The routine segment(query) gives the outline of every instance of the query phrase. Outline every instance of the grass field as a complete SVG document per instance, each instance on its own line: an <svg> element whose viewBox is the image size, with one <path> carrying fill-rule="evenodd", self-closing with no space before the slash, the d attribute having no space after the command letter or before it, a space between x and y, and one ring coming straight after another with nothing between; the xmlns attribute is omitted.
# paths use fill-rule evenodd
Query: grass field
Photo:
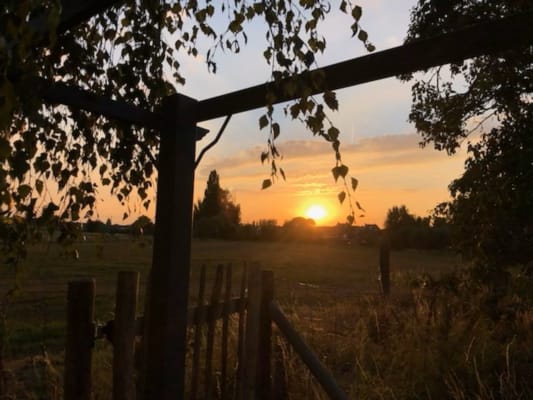
<svg viewBox="0 0 533 400"><path fill-rule="evenodd" d="M528 303L514 296L511 301L526 305L502 320L491 320L480 308L483 289L468 289L455 293L437 289L421 289L412 285L416 278L429 274L436 278L454 271L462 265L460 259L451 252L408 250L391 253L392 296L388 301L378 296L378 249L342 243L307 243L195 241L192 248L191 297L196 292L199 267L205 264L212 273L217 264L233 264L235 295L237 291L240 267L254 264L274 272L276 297L294 324L331 370L352 398L379 399L521 399L532 398L531 372L533 368L533 311ZM6 359L15 360L40 353L43 345L48 349L60 369L63 344L66 288L69 280L85 277L96 278L96 318L103 322L113 317L114 295L117 273L122 270L141 271L141 297L144 297L144 283L149 269L152 249L151 238L134 239L127 236L93 236L67 249L42 243L32 246L20 277L21 289L9 309L6 325ZM296 398L325 399L308 372L290 351L286 349L285 359ZM109 399L109 345L98 341L95 362L98 366L96 399ZM4 268L0 273L3 292L13 285L13 272Z"/></svg>
<svg viewBox="0 0 533 400"><path fill-rule="evenodd" d="M141 303L144 296L144 283L150 266L152 249L151 238L136 239L121 235L115 236L93 236L68 248L53 244L42 243L31 246L28 257L18 275L20 289L10 308L8 316L8 342L7 354L8 358L30 354L38 350L42 341L53 348L61 347L64 325L66 288L69 280L87 277L96 278L96 318L102 321L112 318L117 272L124 270L133 270L141 272ZM210 270L219 264L232 264L236 270L234 288L238 285L238 270L245 265L259 265L262 269L275 271L276 298L283 304L288 302L308 305L333 303L340 299L378 293L378 250L374 248L348 245L343 243L309 243L194 241L192 251L191 284L193 296L199 267L204 263ZM455 268L459 261L451 252L406 251L392 253L391 258L393 284L396 290L404 290L411 279L422 273L438 274ZM14 283L15 274L4 267L0 273L0 293L5 293ZM75 251L79 256L76 260Z"/></svg>

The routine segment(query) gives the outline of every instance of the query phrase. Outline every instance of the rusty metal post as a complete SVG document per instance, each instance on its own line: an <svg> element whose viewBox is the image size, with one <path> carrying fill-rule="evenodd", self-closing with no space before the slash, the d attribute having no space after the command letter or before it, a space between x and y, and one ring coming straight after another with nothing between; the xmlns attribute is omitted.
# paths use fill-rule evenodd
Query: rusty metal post
<svg viewBox="0 0 533 400"><path fill-rule="evenodd" d="M172 400L184 398L187 314L192 225L192 216L195 154L197 101L182 95L177 94L163 99L162 111L164 127L161 131L158 172L156 219L152 267L149 285L149 298L146 333L146 361L144 391L144 399Z"/></svg>

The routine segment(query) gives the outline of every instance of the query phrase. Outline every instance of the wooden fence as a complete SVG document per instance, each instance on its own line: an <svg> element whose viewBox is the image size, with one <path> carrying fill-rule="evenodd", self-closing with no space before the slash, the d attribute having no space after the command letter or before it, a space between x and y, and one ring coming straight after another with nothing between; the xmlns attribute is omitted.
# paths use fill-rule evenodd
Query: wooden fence
<svg viewBox="0 0 533 400"><path fill-rule="evenodd" d="M239 295L233 298L232 277L233 271L231 267L218 266L208 303L206 285L206 269L202 266L197 297L197 305L189 308L188 316L189 336L188 344L189 348L186 368L188 380L188 397L192 400L204 399L243 400L255 399L264 400L288 398L286 372L276 344L278 339L273 333L278 332L293 349L310 371L331 399L347 399L346 394L341 390L330 372L292 326L274 299L274 277L272 271L261 271L257 268L244 269L240 282ZM115 319L97 327L94 320L95 281L91 279L70 282L68 287L67 324L65 363L64 400L90 400L92 390L91 376L92 348L96 339L106 338L113 343L113 400L132 400L143 396L143 367L146 356L143 351L144 318L137 315L139 284L139 274L135 272L120 272L117 281Z"/></svg>

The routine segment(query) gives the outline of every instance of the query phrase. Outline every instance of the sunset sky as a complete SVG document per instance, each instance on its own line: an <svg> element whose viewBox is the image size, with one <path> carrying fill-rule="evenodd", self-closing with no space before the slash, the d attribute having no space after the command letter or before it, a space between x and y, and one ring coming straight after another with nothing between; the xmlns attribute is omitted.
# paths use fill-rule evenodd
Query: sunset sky
<svg viewBox="0 0 533 400"><path fill-rule="evenodd" d="M463 171L464 152L451 157L428 148L422 150L418 145L420 138L407 120L411 101L410 86L392 78L337 91L340 107L339 112L329 113L332 120L341 131L341 151L344 162L350 169L350 175L358 179L359 183L355 196L366 211L364 218L357 218L356 224L383 224L386 212L391 206L404 204L416 215L426 215L438 203L448 199L447 185ZM262 219L275 219L280 224L296 216L305 216L306 209L312 205L322 205L328 214L318 224L328 225L344 222L349 210L347 205L340 206L336 195L343 189L340 183L336 184L331 173L334 162L334 155L329 145L322 140L315 139L300 123L285 119L278 113L282 129L278 144L283 156L280 166L285 170L287 181L279 180L269 189L261 191L261 182L270 175L269 165L261 165L260 154L266 148L267 132L259 130L258 119L262 110L234 115L219 143L203 159L196 172L195 201L202 197L209 171L216 169L220 175L222 187L230 191L235 201L240 204L244 223ZM253 24L246 27L250 43L237 56L219 58L217 75L209 74L202 58L184 58L180 60L187 82L181 93L200 100L265 82L269 76L269 69L262 55L264 48L264 26ZM406 35L410 12L415 0L359 0L364 12L361 23L378 51L400 45ZM351 38L350 19L339 12L333 12L324 24L327 47L325 54L316 61L321 66L368 54L359 41ZM198 151L211 141L222 123L221 119L200 124L212 132L198 144ZM112 217L113 222L122 223L121 212L114 208L99 211L101 218ZM153 209L147 214L153 218Z"/></svg>

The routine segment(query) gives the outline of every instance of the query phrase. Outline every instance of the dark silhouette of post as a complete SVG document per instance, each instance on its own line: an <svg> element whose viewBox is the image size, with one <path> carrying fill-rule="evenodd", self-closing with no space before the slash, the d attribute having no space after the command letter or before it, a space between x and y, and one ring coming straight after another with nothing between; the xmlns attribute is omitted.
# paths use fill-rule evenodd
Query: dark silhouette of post
<svg viewBox="0 0 533 400"><path fill-rule="evenodd" d="M67 322L65 356L64 400L90 400L92 396L92 381L91 376L92 352L94 336L94 317L95 283L94 279L83 279L69 282L68 286L67 301Z"/></svg>
<svg viewBox="0 0 533 400"><path fill-rule="evenodd" d="M163 127L160 133L156 217L152 267L150 277L146 336L146 363L144 389L144 399L172 400L184 398L187 314L192 221L195 152L197 100L178 94L164 98L161 111Z"/></svg>
<svg viewBox="0 0 533 400"><path fill-rule="evenodd" d="M390 243L389 238L387 232L383 232L380 243L380 255L379 259L380 269L380 279L382 294L384 296L388 296L390 293Z"/></svg>

